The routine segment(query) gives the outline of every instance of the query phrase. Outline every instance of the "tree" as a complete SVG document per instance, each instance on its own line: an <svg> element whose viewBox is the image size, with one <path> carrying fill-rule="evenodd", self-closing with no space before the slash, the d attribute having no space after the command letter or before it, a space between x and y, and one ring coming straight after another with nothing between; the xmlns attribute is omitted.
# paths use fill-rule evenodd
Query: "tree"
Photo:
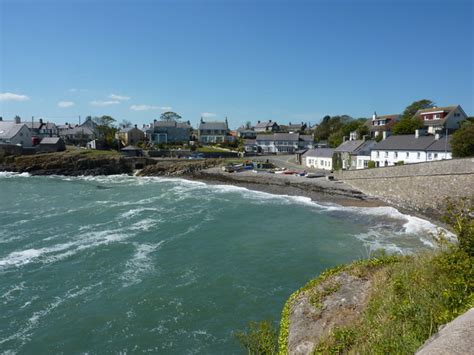
<svg viewBox="0 0 474 355"><path fill-rule="evenodd" d="M164 121L177 121L181 119L182 117L176 113L175 112L167 111L169 112L165 112L160 115L160 119Z"/></svg>
<svg viewBox="0 0 474 355"><path fill-rule="evenodd" d="M245 125L245 129L250 130L252 127L252 123L249 121L247 121Z"/></svg>
<svg viewBox="0 0 474 355"><path fill-rule="evenodd" d="M463 157L474 156L474 124L469 121L464 121L460 129L457 130L452 136L451 143L450 141L453 156L458 157Z"/></svg>
<svg viewBox="0 0 474 355"><path fill-rule="evenodd" d="M104 115L99 117L94 117L93 120L97 125L96 129L100 138L104 140L105 144L109 147L115 147L115 134L117 130L114 124L116 120L110 116Z"/></svg>
<svg viewBox="0 0 474 355"><path fill-rule="evenodd" d="M414 102L407 106L403 112L402 117L400 121L393 125L392 130L393 134L398 135L407 134L411 134L415 133L415 130L423 127L423 123L420 118L414 116L418 110L429 108L434 106L434 102L430 100L426 99L422 99Z"/></svg>

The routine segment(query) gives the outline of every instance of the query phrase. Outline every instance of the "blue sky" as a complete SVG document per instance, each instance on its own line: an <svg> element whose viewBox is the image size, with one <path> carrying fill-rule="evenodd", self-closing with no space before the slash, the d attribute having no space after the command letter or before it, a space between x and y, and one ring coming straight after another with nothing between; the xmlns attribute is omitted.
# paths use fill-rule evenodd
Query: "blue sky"
<svg viewBox="0 0 474 355"><path fill-rule="evenodd" d="M17 113L23 118L42 117L59 123L75 121L80 116L109 114L119 121L126 119L138 124L148 123L170 108L195 125L203 115L209 120L227 119L234 128L247 121L272 119L282 123L302 121L318 122L324 115L348 114L354 117L369 117L375 109L379 114L397 113L414 100L427 98L439 105L460 104L470 116L474 114L474 12L472 0L415 0L411 1L369 0L265 0L205 0L134 1L90 0L47 1L39 0L0 0L0 115L9 120Z"/></svg>

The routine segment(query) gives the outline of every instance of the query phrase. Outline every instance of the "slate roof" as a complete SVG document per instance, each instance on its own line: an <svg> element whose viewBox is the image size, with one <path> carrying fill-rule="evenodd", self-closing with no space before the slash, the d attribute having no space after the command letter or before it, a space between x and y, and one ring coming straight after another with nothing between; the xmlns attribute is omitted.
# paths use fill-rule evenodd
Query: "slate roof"
<svg viewBox="0 0 474 355"><path fill-rule="evenodd" d="M354 150L353 154L356 155L361 155L370 156L372 147L374 146L376 142L372 140L367 140L369 141L365 141L364 143Z"/></svg>
<svg viewBox="0 0 474 355"><path fill-rule="evenodd" d="M349 140L344 142L335 149L335 152L343 152L354 153L364 142L364 140Z"/></svg>
<svg viewBox="0 0 474 355"><path fill-rule="evenodd" d="M303 141L308 142L313 142L313 140L314 140L312 135L300 135L300 139Z"/></svg>
<svg viewBox="0 0 474 355"><path fill-rule="evenodd" d="M57 144L60 140L62 138L56 137L46 137L41 140L40 145L47 144Z"/></svg>
<svg viewBox="0 0 474 355"><path fill-rule="evenodd" d="M24 123L20 123L18 124L13 121L0 121L0 139L10 139L16 136L21 129L25 124Z"/></svg>
<svg viewBox="0 0 474 355"><path fill-rule="evenodd" d="M442 111L443 112L447 112L446 116L445 117L441 119L423 120L423 124L426 126L437 126L444 125L447 120L458 106L446 106L444 107L436 107L425 109L419 110L415 113L415 117L419 117L421 119L423 114L438 112Z"/></svg>
<svg viewBox="0 0 474 355"><path fill-rule="evenodd" d="M304 155L306 157L326 158L332 158L332 157L334 153L334 149L330 148L315 148L317 149L312 149L307 151Z"/></svg>
<svg viewBox="0 0 474 355"><path fill-rule="evenodd" d="M264 122L260 122L255 125L255 128L263 128L272 127L275 123L276 125L276 122L270 121L262 121Z"/></svg>
<svg viewBox="0 0 474 355"><path fill-rule="evenodd" d="M244 139L244 145L256 145L256 140L254 139Z"/></svg>
<svg viewBox="0 0 474 355"><path fill-rule="evenodd" d="M451 144L450 146L452 136L443 136L433 142L434 143L430 145L427 150L430 151L439 151L443 152L446 150L450 152L451 150ZM446 139L447 137L447 141L446 143Z"/></svg>
<svg viewBox="0 0 474 355"><path fill-rule="evenodd" d="M298 141L300 135L297 133L275 133L273 134L258 134L256 139L261 141Z"/></svg>
<svg viewBox="0 0 474 355"><path fill-rule="evenodd" d="M199 130L228 130L228 126L227 126L226 122L222 121L211 121L209 122L201 122L199 126Z"/></svg>
<svg viewBox="0 0 474 355"><path fill-rule="evenodd" d="M406 151L411 150L434 150L445 151L445 138L441 137L440 139L436 140L434 136L421 136L417 138L413 135L398 135L394 136L390 136L376 144L371 150L402 150ZM449 142L450 140L448 137L448 151L451 150Z"/></svg>
<svg viewBox="0 0 474 355"><path fill-rule="evenodd" d="M442 107L435 107L424 109L418 110L415 115L419 115L434 112L444 111L445 112L450 112L456 109L458 107L456 106L446 106Z"/></svg>
<svg viewBox="0 0 474 355"><path fill-rule="evenodd" d="M161 120L153 123L154 127L172 128L176 127L177 128L184 128L191 129L191 128L190 124L186 122L168 121Z"/></svg>

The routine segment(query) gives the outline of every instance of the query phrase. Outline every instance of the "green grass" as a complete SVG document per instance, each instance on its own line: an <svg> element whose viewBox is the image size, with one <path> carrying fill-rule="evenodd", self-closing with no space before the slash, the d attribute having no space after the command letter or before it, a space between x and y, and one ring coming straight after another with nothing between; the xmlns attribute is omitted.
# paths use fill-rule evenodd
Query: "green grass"
<svg viewBox="0 0 474 355"><path fill-rule="evenodd" d="M198 152L205 153L222 152L228 152L228 150L217 147L209 146L204 146L202 147L198 147L196 151Z"/></svg>
<svg viewBox="0 0 474 355"><path fill-rule="evenodd" d="M439 326L450 321L474 305L473 291L474 287L474 258L457 247L452 247L447 250L408 257L401 257L399 262L388 265L373 281L373 289L367 308L357 324L353 324L349 327L334 329L331 335L319 344L315 353L413 353L432 335L436 332Z"/></svg>

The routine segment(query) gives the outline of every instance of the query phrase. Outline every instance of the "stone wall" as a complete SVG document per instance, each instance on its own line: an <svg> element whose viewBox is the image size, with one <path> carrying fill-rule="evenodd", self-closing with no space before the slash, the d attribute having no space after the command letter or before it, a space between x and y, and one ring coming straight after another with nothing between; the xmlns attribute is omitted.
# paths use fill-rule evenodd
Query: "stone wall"
<svg viewBox="0 0 474 355"><path fill-rule="evenodd" d="M474 158L457 159L379 168L348 171L339 171L335 173L335 177L360 190L369 195L374 196L397 206L415 211L438 218L443 214L446 198L474 197Z"/></svg>

